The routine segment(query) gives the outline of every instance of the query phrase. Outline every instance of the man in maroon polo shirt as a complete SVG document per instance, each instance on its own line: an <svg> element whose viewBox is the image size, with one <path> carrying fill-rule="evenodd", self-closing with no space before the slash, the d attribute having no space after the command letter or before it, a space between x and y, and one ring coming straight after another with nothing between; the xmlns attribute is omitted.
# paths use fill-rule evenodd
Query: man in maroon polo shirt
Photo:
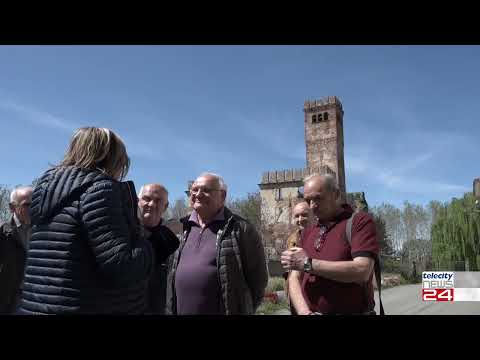
<svg viewBox="0 0 480 360"><path fill-rule="evenodd" d="M307 315L315 313L328 314L364 314L373 313L374 305L373 287L372 283L374 264L379 251L374 221L368 213L361 212L356 213L353 219L352 227L351 246L346 240L346 222L353 214L352 208L347 204L339 204L339 198L340 192L335 178L331 175L326 175L313 175L305 179L304 192L304 198L309 204L317 220L316 224L309 226L302 235L302 248L295 247L282 253L281 262L286 270L292 270L289 280L289 290L292 303L298 315Z"/></svg>

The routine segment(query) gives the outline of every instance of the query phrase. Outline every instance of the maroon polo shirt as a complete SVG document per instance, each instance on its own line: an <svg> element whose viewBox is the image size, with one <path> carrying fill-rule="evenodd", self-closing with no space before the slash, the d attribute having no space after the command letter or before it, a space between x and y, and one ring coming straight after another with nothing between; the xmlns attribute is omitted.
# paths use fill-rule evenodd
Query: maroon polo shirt
<svg viewBox="0 0 480 360"><path fill-rule="evenodd" d="M353 209L345 203L342 207L343 211L335 218L328 228L325 240L318 251L315 247L316 240L320 237L320 224L312 225L305 229L302 239L303 248L310 258L331 261L349 261L358 256L363 256L375 258L378 254L379 248L376 236L376 229L373 219L368 213L362 212L356 213L352 225L351 247L349 245L346 236L346 227L347 219L352 215ZM345 283L332 280L323 277L305 273L302 282L302 292L310 310L327 314L352 314L364 312L370 306L374 304L374 295L372 281L373 273L365 286L354 283Z"/></svg>

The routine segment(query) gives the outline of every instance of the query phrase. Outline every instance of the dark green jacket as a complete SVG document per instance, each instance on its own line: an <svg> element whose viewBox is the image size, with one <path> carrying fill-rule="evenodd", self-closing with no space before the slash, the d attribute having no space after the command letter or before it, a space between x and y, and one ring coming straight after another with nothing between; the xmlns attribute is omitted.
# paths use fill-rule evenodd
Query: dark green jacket
<svg viewBox="0 0 480 360"><path fill-rule="evenodd" d="M261 237L254 227L244 218L232 213L229 209L225 208L224 213L226 224L217 234L217 264L218 280L221 288L222 300L227 315L246 315L253 314L262 301L268 280L268 274L263 244ZM166 314L176 314L175 274L182 251L191 228L187 216L181 220L184 225L184 229L179 248L172 256L167 283L167 297Z"/></svg>

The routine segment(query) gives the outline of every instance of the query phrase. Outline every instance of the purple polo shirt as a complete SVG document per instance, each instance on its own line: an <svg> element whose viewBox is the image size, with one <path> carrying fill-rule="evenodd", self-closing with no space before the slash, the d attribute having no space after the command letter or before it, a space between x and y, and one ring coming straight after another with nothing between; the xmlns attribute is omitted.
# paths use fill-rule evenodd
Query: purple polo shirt
<svg viewBox="0 0 480 360"><path fill-rule="evenodd" d="M221 298L221 290L218 278L217 267L217 261L216 234L225 224L224 212L222 208L212 221L202 229L199 224L196 211L193 211L188 221L191 223L191 229L181 253L175 276L175 287L177 302L177 314L182 315L195 315L206 314L213 315L225 313Z"/></svg>

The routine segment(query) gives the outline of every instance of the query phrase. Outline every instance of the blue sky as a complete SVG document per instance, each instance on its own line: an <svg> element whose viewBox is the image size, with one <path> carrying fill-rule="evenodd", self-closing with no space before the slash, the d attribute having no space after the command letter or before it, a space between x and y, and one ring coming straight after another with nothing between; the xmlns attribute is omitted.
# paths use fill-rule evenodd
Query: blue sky
<svg viewBox="0 0 480 360"><path fill-rule="evenodd" d="M480 176L480 168L476 157L480 150L477 137L480 133L480 47L476 46L0 46L0 123L2 131L0 146L3 161L0 183L8 185L26 184L62 158L74 129L83 126L110 127L125 140L132 164L128 177L139 187L146 182L162 182L169 188L171 202L182 195L188 181L203 171L214 171L224 176L233 198L257 191L262 171L303 167L305 163L303 104L305 100L335 95L341 99L344 109L345 158L347 191L364 191L370 206L386 202L400 206L404 200L424 204L431 200L447 201L472 189L473 178Z"/></svg>

